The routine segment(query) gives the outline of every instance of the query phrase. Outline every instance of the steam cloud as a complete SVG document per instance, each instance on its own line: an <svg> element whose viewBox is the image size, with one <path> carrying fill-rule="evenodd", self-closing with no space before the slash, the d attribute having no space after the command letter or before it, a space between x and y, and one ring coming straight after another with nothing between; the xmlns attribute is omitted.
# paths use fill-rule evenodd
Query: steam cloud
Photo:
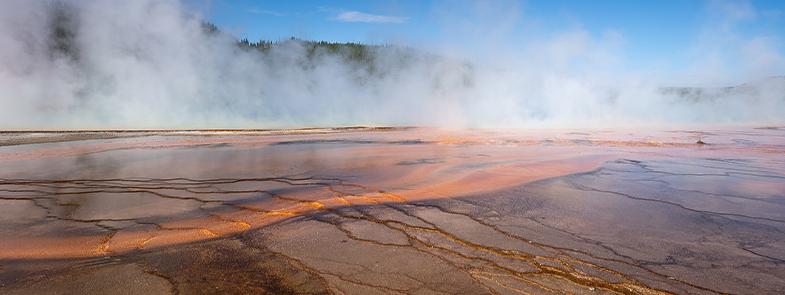
<svg viewBox="0 0 785 295"><path fill-rule="evenodd" d="M0 6L0 129L69 128L269 128L306 126L393 125L464 127L579 127L617 125L661 125L694 123L779 124L785 122L785 80L777 77L730 89L663 89L637 80L588 71L578 75L570 75L558 70L560 60L575 54L573 44L563 40L528 48L527 54L544 56L556 61L546 66L510 61L507 67L473 64L462 59L436 56L405 48L393 47L376 48L370 66L348 63L339 56L321 51L311 57L301 42L285 42L263 54L238 47L233 39L221 34L207 34L200 18L191 14L176 0L146 1L78 1L64 6L59 2L8 0ZM606 59L601 55L591 60L602 62Z"/></svg>

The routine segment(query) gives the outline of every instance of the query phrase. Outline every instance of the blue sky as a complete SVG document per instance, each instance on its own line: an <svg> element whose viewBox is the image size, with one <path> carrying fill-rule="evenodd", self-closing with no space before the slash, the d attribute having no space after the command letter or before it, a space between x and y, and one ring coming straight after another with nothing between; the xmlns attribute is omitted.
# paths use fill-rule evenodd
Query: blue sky
<svg viewBox="0 0 785 295"><path fill-rule="evenodd" d="M670 1L417 1L297 1L187 0L186 5L223 29L241 38L272 40L294 37L311 40L404 45L439 54L461 57L478 63L494 66L538 67L579 76L600 73L609 73L613 76L634 76L670 85L699 83L708 86L728 85L768 76L785 75L785 1L698 1L692 0Z"/></svg>

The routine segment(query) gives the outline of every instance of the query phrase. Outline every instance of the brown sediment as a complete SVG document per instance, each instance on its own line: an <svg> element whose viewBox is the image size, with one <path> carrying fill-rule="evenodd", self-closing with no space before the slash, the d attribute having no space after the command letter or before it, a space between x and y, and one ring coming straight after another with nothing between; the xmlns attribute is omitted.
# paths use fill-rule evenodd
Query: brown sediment
<svg viewBox="0 0 785 295"><path fill-rule="evenodd" d="M568 294L595 292L623 294L737 293L743 290L774 294L785 285L781 272L785 257L782 195L785 190L782 158L766 151L783 149L782 137L755 134L711 132L700 136L714 136L711 147L696 146L693 132L674 137L672 132L633 136L620 132L496 132L425 130L419 129L396 132L219 138L213 137L159 138L74 145L0 153L0 202L4 208L0 233L13 238L0 241L0 278L6 290L31 292L42 286L66 286L62 274L86 267L72 261L115 257L125 272L143 271L170 284L169 293L373 293L545 293ZM43 276L38 284L18 278L58 263L68 266ZM117 264L94 266L100 273ZM96 278L85 271L84 280Z"/></svg>

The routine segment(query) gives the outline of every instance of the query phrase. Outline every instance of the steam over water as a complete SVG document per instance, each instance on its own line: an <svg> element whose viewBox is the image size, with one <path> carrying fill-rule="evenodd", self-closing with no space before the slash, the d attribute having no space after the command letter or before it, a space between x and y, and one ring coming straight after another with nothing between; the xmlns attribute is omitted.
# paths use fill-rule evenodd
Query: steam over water
<svg viewBox="0 0 785 295"><path fill-rule="evenodd" d="M785 120L781 113L785 106L785 79L778 77L758 80L740 87L709 89L665 88L617 75L588 75L572 76L540 67L512 66L508 68L481 64L460 58L443 57L404 47L372 47L367 62L350 62L342 56L319 49L312 53L301 40L284 42L265 52L240 48L234 39L224 34L211 34L203 29L202 19L176 1L78 1L71 3L36 1L3 1L0 6L0 125L5 128L248 128L354 125L408 125L462 127L578 127L622 124L643 125L742 123L747 124L783 124Z"/></svg>

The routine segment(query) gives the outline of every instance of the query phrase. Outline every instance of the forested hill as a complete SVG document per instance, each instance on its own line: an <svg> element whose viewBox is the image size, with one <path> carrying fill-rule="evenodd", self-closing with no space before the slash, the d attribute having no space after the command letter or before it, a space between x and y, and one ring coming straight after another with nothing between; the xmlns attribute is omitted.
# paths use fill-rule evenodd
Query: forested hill
<svg viewBox="0 0 785 295"><path fill-rule="evenodd" d="M293 37L286 39L276 41L270 40L261 40L254 42L246 38L240 39L219 29L216 25L205 21L202 25L205 33L209 35L222 35L235 39L238 47L242 49L250 51L255 50L264 54L276 47L285 48L295 43L304 50L305 55L309 60L321 55L332 55L341 58L344 62L360 66L365 66L369 70L373 72L375 69L374 64L383 52L392 53L400 66L404 66L416 59L417 61L442 59L442 57L411 48L394 45L370 45L350 42L344 43L338 43L322 41L303 40ZM470 66L468 62L462 62L466 67Z"/></svg>
<svg viewBox="0 0 785 295"><path fill-rule="evenodd" d="M391 45L369 45L357 43L335 43L323 41L315 41L298 39L294 37L276 41L268 40L251 41L246 38L241 39L222 30L214 24L203 20L201 24L202 30L206 37L205 42L235 42L238 48L248 51L257 51L265 55L277 47L286 49L281 51L294 51L310 60L329 56L338 57L344 62L352 65L356 68L361 66L372 73L376 71L375 62L379 61L381 52L389 56L381 58L386 63L392 62L400 66L406 67L413 62L428 63L439 60L444 61L443 57L406 47ZM48 49L53 57L62 57L77 63L84 57L81 48L86 44L80 44L79 36L83 28L83 21L80 17L80 11L72 4L66 4L60 5L48 5L50 39ZM461 61L465 66L469 66L467 61ZM282 52L278 52L280 57Z"/></svg>

